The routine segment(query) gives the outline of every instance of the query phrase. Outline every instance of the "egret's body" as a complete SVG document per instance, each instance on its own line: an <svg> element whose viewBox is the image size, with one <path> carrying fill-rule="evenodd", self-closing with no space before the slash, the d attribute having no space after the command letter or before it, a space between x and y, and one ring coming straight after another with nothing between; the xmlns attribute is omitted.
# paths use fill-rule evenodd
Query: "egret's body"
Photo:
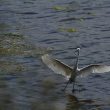
<svg viewBox="0 0 110 110"><path fill-rule="evenodd" d="M100 73L109 72L110 70L110 66L96 64L92 64L88 66L81 69L78 68L79 53L80 49L81 48L77 48L77 53L78 51L76 61L73 68L65 64L58 60L51 57L47 54L43 55L42 57L42 61L51 69L55 72L55 73L64 75L67 79L69 79L64 89L65 90L68 84L73 82L73 92L74 90L74 86L75 80L77 76L82 76L89 75L91 73Z"/></svg>

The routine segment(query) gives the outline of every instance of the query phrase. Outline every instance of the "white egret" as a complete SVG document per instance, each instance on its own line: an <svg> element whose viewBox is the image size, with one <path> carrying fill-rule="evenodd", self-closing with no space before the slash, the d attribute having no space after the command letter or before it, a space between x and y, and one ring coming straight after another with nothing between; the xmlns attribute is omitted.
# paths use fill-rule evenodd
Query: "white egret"
<svg viewBox="0 0 110 110"><path fill-rule="evenodd" d="M80 48L78 48L76 49L77 55L76 61L73 68L65 64L58 60L51 57L47 54L46 54L41 57L43 62L51 69L55 72L55 73L64 75L64 76L68 78L66 79L69 79L64 89L65 92L67 86L69 83L73 83L73 88L72 92L74 92L74 86L75 80L77 76L82 76L89 75L91 73L100 73L109 72L110 70L110 66L97 64L92 64L85 67L81 69L78 68L78 64L79 54Z"/></svg>

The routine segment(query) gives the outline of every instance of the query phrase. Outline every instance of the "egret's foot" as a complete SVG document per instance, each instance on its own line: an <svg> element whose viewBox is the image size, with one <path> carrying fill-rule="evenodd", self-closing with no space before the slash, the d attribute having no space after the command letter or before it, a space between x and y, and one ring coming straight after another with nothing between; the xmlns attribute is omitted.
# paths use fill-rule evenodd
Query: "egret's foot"
<svg viewBox="0 0 110 110"><path fill-rule="evenodd" d="M72 93L76 92L75 91L75 89L72 89Z"/></svg>

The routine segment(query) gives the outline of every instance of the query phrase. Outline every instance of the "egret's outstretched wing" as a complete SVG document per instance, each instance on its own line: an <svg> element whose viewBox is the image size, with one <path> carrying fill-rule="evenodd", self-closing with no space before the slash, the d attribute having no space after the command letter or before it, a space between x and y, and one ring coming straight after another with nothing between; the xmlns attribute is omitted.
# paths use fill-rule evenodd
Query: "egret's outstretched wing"
<svg viewBox="0 0 110 110"><path fill-rule="evenodd" d="M85 75L89 75L91 73L102 73L109 72L110 70L110 66L103 65L93 64L91 65L90 65L81 69L78 73L78 75L85 76Z"/></svg>
<svg viewBox="0 0 110 110"><path fill-rule="evenodd" d="M72 68L65 64L56 59L52 58L47 54L46 54L41 57L43 62L51 69L56 73L59 74L61 74L67 77L68 78L69 78L73 70Z"/></svg>

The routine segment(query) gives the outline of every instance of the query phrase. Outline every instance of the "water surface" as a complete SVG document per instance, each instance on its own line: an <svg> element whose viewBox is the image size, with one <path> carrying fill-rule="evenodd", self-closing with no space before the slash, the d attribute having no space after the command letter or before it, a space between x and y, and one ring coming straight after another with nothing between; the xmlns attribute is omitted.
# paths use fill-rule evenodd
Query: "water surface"
<svg viewBox="0 0 110 110"><path fill-rule="evenodd" d="M93 74L85 78L77 78L77 82L75 87L77 91L73 94L71 91L72 85L69 85L66 94L60 90L65 86L66 82L65 78L59 75L56 75L43 64L40 58L42 54L46 53L50 53L50 54L71 66L73 66L74 58L74 52L73 48L79 47L81 48L79 66L82 67L92 63L97 63L106 64L110 65L110 38L109 34L110 26L110 0L93 0L95 1L87 0L64 0L60 1L56 0L7 0L0 0L0 109L3 110L52 110L110 110L110 83L109 81L110 77L109 73L107 74Z"/></svg>

